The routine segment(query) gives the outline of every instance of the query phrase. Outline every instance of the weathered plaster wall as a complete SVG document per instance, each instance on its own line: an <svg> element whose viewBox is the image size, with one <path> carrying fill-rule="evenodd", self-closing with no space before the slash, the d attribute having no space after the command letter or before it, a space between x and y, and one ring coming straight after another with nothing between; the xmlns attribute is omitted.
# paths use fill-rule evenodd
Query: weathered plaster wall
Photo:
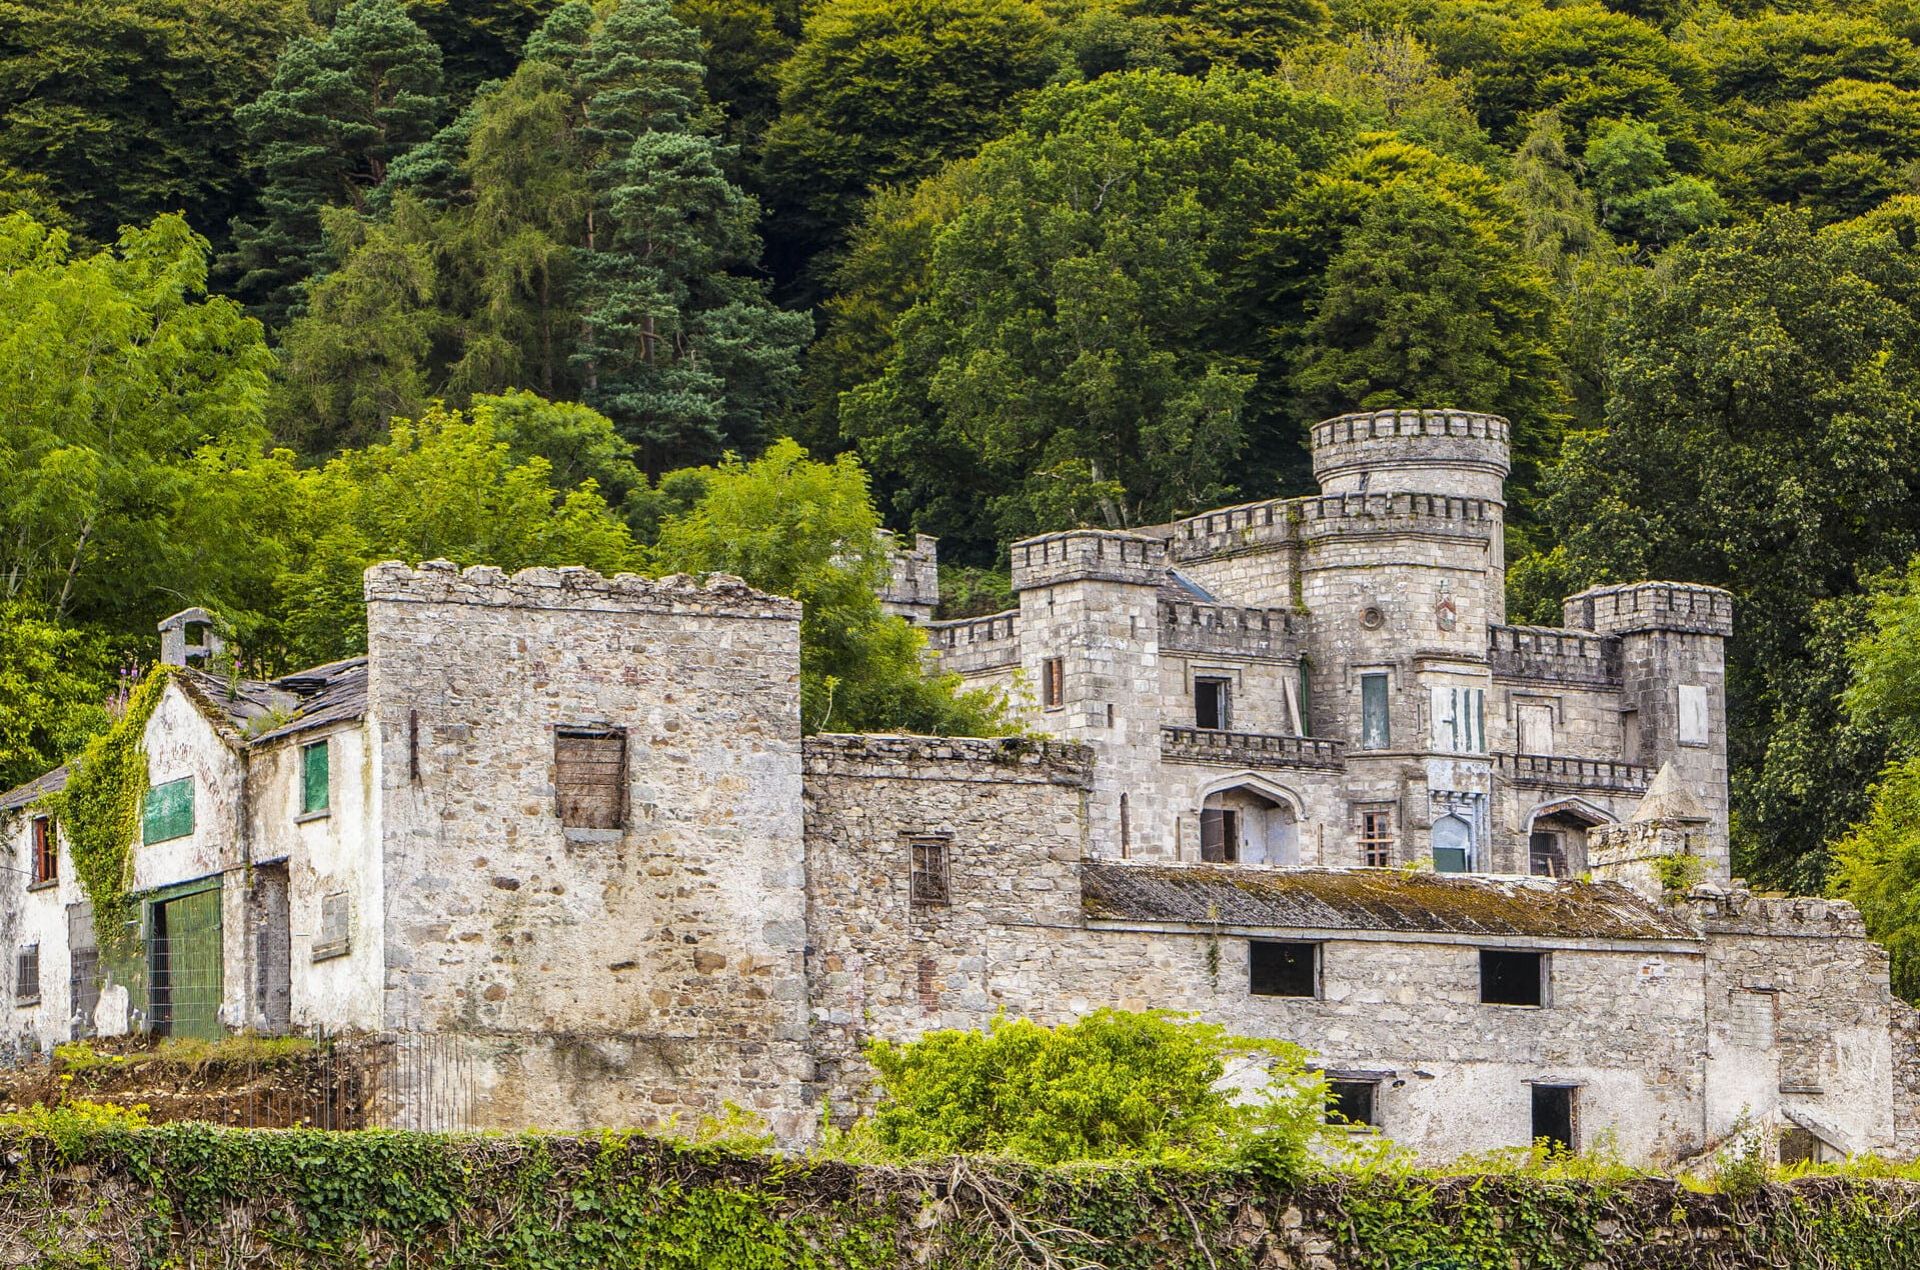
<svg viewBox="0 0 1920 1270"><path fill-rule="evenodd" d="M765 1114L786 1141L804 1139L809 1121L798 659L798 606L727 580L603 578L584 570L466 570L378 565L366 575L372 707L385 880L385 1027L466 1037L475 1127L629 1125L712 1112L729 1096ZM554 728L588 723L628 729L625 830L563 830L554 805Z"/></svg>

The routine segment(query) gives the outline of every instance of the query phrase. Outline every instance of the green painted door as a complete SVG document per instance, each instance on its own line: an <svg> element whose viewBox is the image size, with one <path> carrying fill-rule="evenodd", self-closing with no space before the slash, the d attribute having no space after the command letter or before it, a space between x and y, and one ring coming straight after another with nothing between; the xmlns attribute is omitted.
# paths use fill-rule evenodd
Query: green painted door
<svg viewBox="0 0 1920 1270"><path fill-rule="evenodd" d="M216 1040L224 1034L219 1020L222 986L221 891L215 887L154 904L150 958L149 988L155 1033Z"/></svg>

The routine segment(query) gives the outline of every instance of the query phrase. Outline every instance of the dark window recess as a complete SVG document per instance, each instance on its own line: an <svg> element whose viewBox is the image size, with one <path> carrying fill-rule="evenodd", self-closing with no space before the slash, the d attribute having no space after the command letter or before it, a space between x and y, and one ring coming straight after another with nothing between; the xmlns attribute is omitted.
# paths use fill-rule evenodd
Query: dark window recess
<svg viewBox="0 0 1920 1270"><path fill-rule="evenodd" d="M1238 812L1233 809L1202 809L1200 818L1201 838L1201 857L1203 862L1224 863L1237 862L1237 851L1240 839Z"/></svg>
<svg viewBox="0 0 1920 1270"><path fill-rule="evenodd" d="M946 904L950 902L947 843L944 839L917 839L910 842L910 890L912 903L925 905Z"/></svg>
<svg viewBox="0 0 1920 1270"><path fill-rule="evenodd" d="M1530 834L1529 858L1531 875L1564 879L1568 875L1568 868L1561 836L1558 832L1537 831Z"/></svg>
<svg viewBox="0 0 1920 1270"><path fill-rule="evenodd" d="M57 837L52 819L43 816L34 818L31 822L31 838L33 867L32 880L35 885L54 881L57 877L58 862L57 851Z"/></svg>
<svg viewBox="0 0 1920 1270"><path fill-rule="evenodd" d="M16 956L16 1002L24 1004L39 1001L41 994L39 975L39 948L37 944L19 946Z"/></svg>
<svg viewBox="0 0 1920 1270"><path fill-rule="evenodd" d="M1064 705L1064 665L1062 657L1047 658L1043 663L1043 703L1045 708L1056 708Z"/></svg>
<svg viewBox="0 0 1920 1270"><path fill-rule="evenodd" d="M1481 950L1481 1002L1489 1004L1543 1006L1546 971L1546 956L1542 953Z"/></svg>
<svg viewBox="0 0 1920 1270"><path fill-rule="evenodd" d="M1330 1080L1327 1085L1327 1120L1332 1123L1344 1123L1357 1126L1373 1126L1378 1124L1376 1116L1376 1098L1378 1085L1375 1081Z"/></svg>
<svg viewBox="0 0 1920 1270"><path fill-rule="evenodd" d="M1575 1151L1575 1116L1576 1088L1568 1086L1535 1084L1532 1088L1532 1140L1536 1143L1544 1140L1550 1147L1569 1152Z"/></svg>
<svg viewBox="0 0 1920 1270"><path fill-rule="evenodd" d="M626 796L626 733L619 729L562 729L555 731L555 784L558 815L564 827L586 829L618 829L624 827Z"/></svg>
<svg viewBox="0 0 1920 1270"><path fill-rule="evenodd" d="M1251 941L1249 947L1250 992L1254 995L1305 998L1318 997L1318 963L1319 945L1312 943Z"/></svg>
<svg viewBox="0 0 1920 1270"><path fill-rule="evenodd" d="M1783 1165L1797 1163L1819 1163L1819 1139L1806 1129L1795 1126L1783 1129L1780 1134L1778 1148L1779 1163Z"/></svg>
<svg viewBox="0 0 1920 1270"><path fill-rule="evenodd" d="M1213 678L1195 678L1194 683L1194 698L1195 726L1202 729L1223 730L1230 726L1230 686L1228 680Z"/></svg>

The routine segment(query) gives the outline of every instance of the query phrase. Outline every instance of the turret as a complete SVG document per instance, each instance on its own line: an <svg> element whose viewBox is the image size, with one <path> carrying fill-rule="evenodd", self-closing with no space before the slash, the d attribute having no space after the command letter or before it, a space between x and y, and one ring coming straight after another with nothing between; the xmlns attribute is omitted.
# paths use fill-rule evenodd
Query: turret
<svg viewBox="0 0 1920 1270"><path fill-rule="evenodd" d="M1325 494L1400 492L1439 493L1503 502L1503 483L1510 470L1509 422L1500 416L1451 410L1393 409L1342 415L1314 425L1311 431L1314 474Z"/></svg>
<svg viewBox="0 0 1920 1270"><path fill-rule="evenodd" d="M1623 758L1652 768L1671 768L1673 778L1696 799L1705 817L1700 853L1712 881L1725 883L1729 878L1727 725L1724 643L1733 630L1732 595L1719 588L1671 582L1644 582L1591 588L1564 601L1565 625L1621 640Z"/></svg>

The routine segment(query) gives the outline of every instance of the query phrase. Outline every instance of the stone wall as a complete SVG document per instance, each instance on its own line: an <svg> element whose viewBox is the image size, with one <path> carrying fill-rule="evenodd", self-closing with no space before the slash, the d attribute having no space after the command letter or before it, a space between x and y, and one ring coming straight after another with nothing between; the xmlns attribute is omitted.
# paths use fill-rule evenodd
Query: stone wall
<svg viewBox="0 0 1920 1270"><path fill-rule="evenodd" d="M583 569L530 569L517 575L434 563L417 570L390 564L368 570L366 588L385 891L384 1027L466 1037L472 1128L640 1125L713 1112L729 1097L762 1113L785 1141L804 1141L812 1123L806 1020L797 603L756 593L735 580L604 578ZM555 807L555 728L627 728L623 829L563 828Z"/></svg>

